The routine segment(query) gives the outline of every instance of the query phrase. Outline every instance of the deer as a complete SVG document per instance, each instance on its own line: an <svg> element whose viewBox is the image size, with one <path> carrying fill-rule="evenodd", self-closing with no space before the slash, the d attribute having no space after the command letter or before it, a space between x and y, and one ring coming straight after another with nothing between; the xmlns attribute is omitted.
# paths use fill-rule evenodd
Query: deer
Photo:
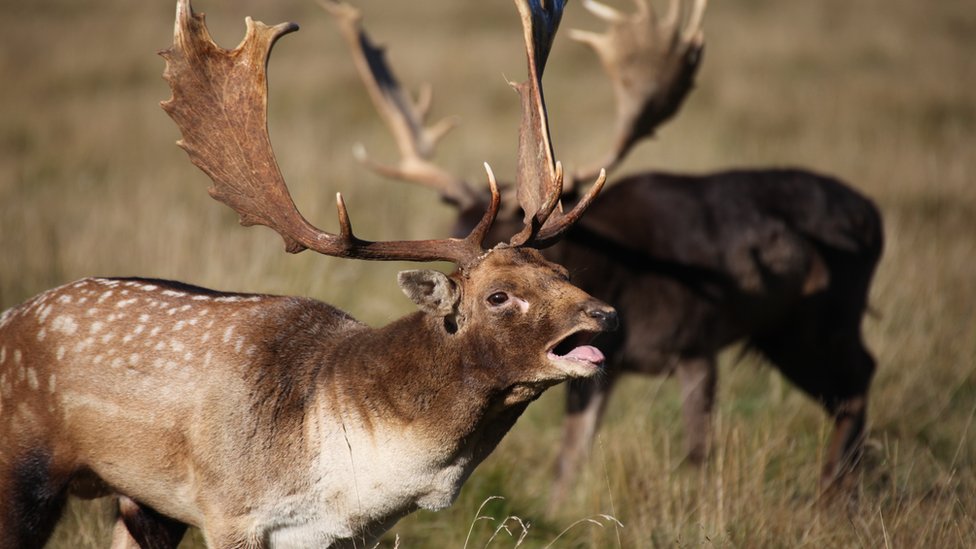
<svg viewBox="0 0 976 549"><path fill-rule="evenodd" d="M589 452L612 390L625 373L676 376L680 382L686 464L702 464L709 454L719 352L736 343L763 356L791 382L823 407L834 423L823 461L819 482L821 494L833 493L861 459L866 426L867 398L876 363L862 338L861 323L867 309L870 284L883 248L882 217L871 199L834 177L799 168L740 168L704 174L684 174L653 171L624 176L607 187L589 208L587 216L544 254L569 269L580 288L617 307L622 327L600 343L607 359L606 376L572 380L567 387L566 412L550 507L562 502ZM609 26L603 33L572 29L570 37L594 50L610 80L616 100L617 123L612 146L594 165L573 171L564 179L563 202L569 205L580 199L579 185L602 167L611 172L639 142L654 135L658 127L673 117L693 88L704 47L703 17L707 1L672 2L662 18L643 0L635 0L636 12L626 13L592 0L583 0L584 7ZM416 101L400 84L382 49L373 44L355 13L331 0L324 4L335 17L373 104L395 140L401 158L392 164L373 160L359 144L353 151L363 165L382 176L430 188L458 211L457 232L471 227L488 197L463 178L433 163L437 144L454 125L455 118L427 125L431 94L427 86ZM505 223L519 224L523 214L514 207L501 212L488 241L503 238Z"/></svg>
<svg viewBox="0 0 976 549"><path fill-rule="evenodd" d="M463 483L501 440L528 405L550 387L567 379L599 375L605 356L590 342L617 325L617 311L571 284L566 269L545 259L540 252L576 223L606 182L604 173L577 205L561 209L562 164L554 161L540 80L565 4L515 0L523 30L529 78L516 85L524 114L520 127L518 199L526 221L508 241L484 247L502 200L491 169L485 164L491 197L478 224L465 237L410 241L368 241L355 235L341 194L337 194L338 234L319 229L300 214L279 169L267 129L267 67L275 41L299 28L293 22L269 26L246 17L246 36L234 50L223 49L211 39L203 14L194 12L189 0L177 0L173 46L161 52L172 97L161 104L183 134L178 144L211 180L210 195L237 212L243 225L265 225L280 234L289 253L311 250L329 256L361 260L453 263L456 271L406 270L398 275L399 287L420 310L375 329L341 310L310 298L221 292L172 281L143 278L86 278L42 293L0 315L0 549L42 548L57 522L67 496L119 498L112 547L176 547L189 525L199 527L209 548L368 547L402 517L417 509L441 509L453 503Z"/></svg>

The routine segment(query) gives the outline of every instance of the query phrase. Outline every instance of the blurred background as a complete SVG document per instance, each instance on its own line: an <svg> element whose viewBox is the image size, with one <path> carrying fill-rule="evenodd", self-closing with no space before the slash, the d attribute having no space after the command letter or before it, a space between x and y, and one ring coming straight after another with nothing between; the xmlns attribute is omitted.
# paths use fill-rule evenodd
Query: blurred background
<svg viewBox="0 0 976 549"><path fill-rule="evenodd" d="M660 378L627 378L611 403L591 461L570 499L550 516L543 513L561 429L562 387L534 403L495 453L476 471L453 508L438 513L418 512L395 526L383 547L499 547L808 546L975 547L976 539L976 156L976 13L970 0L820 0L712 0L705 17L706 49L696 88L676 118L631 154L617 176L644 169L703 172L731 167L800 166L836 175L876 200L885 218L886 248L873 289L865 335L880 364L871 398L869 454L851 504L822 506L816 502L816 481L829 424L820 409L760 362L727 353L720 372L715 455L702 470L682 467L678 383ZM50 287L92 274L168 278L224 290L306 295L328 301L373 325L383 324L413 309L395 285L395 273L407 266L285 254L279 237L265 228L240 228L235 213L206 196L209 181L174 144L178 130L157 104L170 96L156 51L171 44L174 2L121 0L0 0L0 311ZM197 0L218 43L231 48L242 38L245 15L270 23L294 20L303 29L278 43L270 67L270 130L280 164L300 210L318 226L335 231L334 193L342 190L359 235L375 239L446 237L455 214L428 191L375 177L353 161L352 146L362 141L375 159L395 159L393 142L371 107L332 20L313 0ZM441 145L437 160L448 169L480 181L481 162L489 161L502 180L513 175L519 100L505 80L523 80L525 72L519 22L511 2L390 1L359 1L373 38L389 46L392 65L410 89L429 81L434 89L433 118L457 114L463 122ZM591 162L608 147L615 115L611 92L591 51L565 37L567 28L603 29L575 2L570 3L544 81L557 157L571 165ZM104 503L73 503L52 547L107 547L111 512ZM189 536L183 546L199 546L198 536Z"/></svg>

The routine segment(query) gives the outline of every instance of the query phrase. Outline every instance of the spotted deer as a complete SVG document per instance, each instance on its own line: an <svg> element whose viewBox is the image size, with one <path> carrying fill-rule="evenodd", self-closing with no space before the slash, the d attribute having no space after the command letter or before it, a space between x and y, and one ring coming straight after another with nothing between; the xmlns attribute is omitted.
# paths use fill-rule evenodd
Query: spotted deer
<svg viewBox="0 0 976 549"><path fill-rule="evenodd" d="M544 259L537 249L553 242L577 220L604 184L601 176L583 200L565 213L559 206L562 171L550 148L541 84L542 70L562 13L563 2L516 1L524 32L530 77L518 86L524 113L519 144L519 201L527 220L509 241L487 249L482 245L500 207L500 195L487 164L491 197L479 222L464 238L417 241L367 241L355 236L341 196L337 196L339 230L337 235L315 228L296 209L275 160L267 131L266 66L275 41L298 28L290 23L269 26L247 18L245 39L233 50L222 49L211 40L202 14L193 13L189 0L178 0L173 46L162 52L173 97L161 104L182 132L181 148L214 181L209 194L237 211L244 225L262 224L280 233L290 253L309 249L326 255L366 260L451 261L458 269L449 276L433 270L401 271L398 284L421 311L371 329L338 308L307 298L225 293L162 280L91 278L50 290L2 314L0 329L0 549L43 547L69 494L90 498L114 494L121 501L113 547L176 547L188 525L199 527L209 547L367 547L403 516L419 508L440 509L449 505L475 467L491 452L530 402L555 383L599 372L605 357L588 342L617 323L615 310L570 284L565 269Z"/></svg>
<svg viewBox="0 0 976 549"><path fill-rule="evenodd" d="M618 308L622 328L602 344L609 363L605 377L573 380L568 386L564 432L552 502L560 501L589 450L610 394L623 372L676 375L681 385L687 459L698 464L708 453L717 378L717 353L737 341L762 354L792 382L824 407L835 423L821 472L821 488L828 489L859 461L865 427L868 391L875 364L860 335L870 283L882 249L881 217L872 201L836 179L805 170L750 168L700 175L648 172L622 177L597 197L584 220L574 226L545 256L569 268L578 286ZM706 0L671 1L668 13L660 18L644 0L635 0L636 12L630 15L591 0L582 4L610 27L603 33L574 30L571 37L596 51L617 99L617 126L612 148L592 167L581 168L566 177L562 200L570 205L581 197L577 187L603 167L613 169L640 142L673 116L692 89L704 46L702 24ZM325 6L336 16L359 73L379 114L394 136L402 157L395 165L374 161L360 145L355 152L360 161L378 174L428 187L458 209L458 230L472 226L487 197L466 180L436 165L432 160L437 143L452 126L447 122L426 126L429 92L416 104L401 87L382 51L371 43L354 11L330 0ZM514 207L502 212L488 241L504 238L507 223L519 224L522 214Z"/></svg>

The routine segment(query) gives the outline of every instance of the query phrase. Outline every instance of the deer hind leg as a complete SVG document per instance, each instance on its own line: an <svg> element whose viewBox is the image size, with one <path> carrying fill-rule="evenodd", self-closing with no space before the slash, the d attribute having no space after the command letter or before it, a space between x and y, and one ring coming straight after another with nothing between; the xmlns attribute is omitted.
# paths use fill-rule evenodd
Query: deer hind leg
<svg viewBox="0 0 976 549"><path fill-rule="evenodd" d="M175 549L179 544L187 528L185 524L161 515L152 509L141 505L126 497L119 497L119 514L113 530L112 549Z"/></svg>
<svg viewBox="0 0 976 549"><path fill-rule="evenodd" d="M711 442L711 415L715 397L717 374L715 356L684 359L677 366L677 374L681 387L686 457L689 462L696 465L703 463L709 454Z"/></svg>
<svg viewBox="0 0 976 549"><path fill-rule="evenodd" d="M798 345L788 353L783 353L781 348L771 353L768 348L764 349L788 378L814 399L821 403L834 422L834 428L829 440L821 473L820 486L822 493L840 488L849 478L848 474L859 464L863 451L865 432L868 391L875 367L874 359L863 345L859 332L827 342L818 347L806 342Z"/></svg>
<svg viewBox="0 0 976 549"><path fill-rule="evenodd" d="M1 456L3 468L0 472L0 549L30 549L43 547L53 531L67 501L67 481L53 474L51 454L38 450L18 456Z"/></svg>
<svg viewBox="0 0 976 549"><path fill-rule="evenodd" d="M561 503L569 491L581 466L588 456L599 424L606 407L607 400L615 382L616 375L610 369L605 377L598 379L574 379L567 384L567 412L563 425L563 437L556 468L556 476L549 502L550 511Z"/></svg>

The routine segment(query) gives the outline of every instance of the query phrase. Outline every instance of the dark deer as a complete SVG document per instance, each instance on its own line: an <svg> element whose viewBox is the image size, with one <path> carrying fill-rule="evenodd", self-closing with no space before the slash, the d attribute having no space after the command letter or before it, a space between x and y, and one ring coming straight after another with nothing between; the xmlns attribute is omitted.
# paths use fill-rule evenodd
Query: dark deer
<svg viewBox="0 0 976 549"><path fill-rule="evenodd" d="M529 62L529 79L518 86L525 115L521 128L518 200L528 219L508 243L483 248L501 199L489 168L491 195L481 219L465 238L370 242L354 235L342 198L338 197L339 234L318 230L298 213L276 163L266 128L266 63L276 39L298 29L293 23L270 27L247 18L247 36L235 50L223 50L211 40L202 15L193 13L188 0L178 0L174 45L162 53L173 97L161 105L182 131L181 148L214 181L209 194L239 212L243 225L264 224L281 234L290 253L309 249L331 256L371 260L448 261L458 265L452 276L429 270L403 271L398 284L421 310L375 330L327 304L304 298L224 293L167 281L143 279L86 279L45 292L0 316L0 547L4 549L43 547L70 492L83 497L119 496L121 509L113 546L175 547L189 524L200 528L209 547L368 547L400 518L418 508L439 509L449 505L475 467L493 450L528 404L549 387L568 378L592 376L602 368L603 354L587 343L616 324L616 311L570 284L565 269L544 259L536 249L552 242L573 225L603 185L603 177L568 214L560 211L561 169L551 154L541 86L542 70L561 15L562 4L517 1Z"/></svg>
<svg viewBox="0 0 976 549"><path fill-rule="evenodd" d="M821 485L826 490L860 459L868 392L875 364L860 335L869 286L882 249L881 218L873 202L836 179L801 169L746 169L699 175L647 172L621 178L599 196L586 215L545 257L568 267L579 287L617 307L623 328L603 342L608 361L607 376L569 383L563 444L559 455L554 501L564 493L590 447L610 392L623 372L677 375L682 388L687 460L698 463L708 454L710 415L715 399L717 352L738 341L761 353L792 382L823 406L835 423L822 470ZM702 53L704 0L695 0L690 10L682 10L676 0L662 19L642 0L632 16L589 0L583 5L610 25L606 34L573 31L572 37L593 48L610 78L618 102L615 144L597 165L614 168L637 143L674 115L692 87ZM369 94L395 138L403 158L394 166L370 160L360 146L356 156L376 173L429 187L459 209L459 228L471 227L487 198L466 181L432 164L435 144L451 126L443 122L427 128L428 92L415 104L400 87L381 50L373 46L354 15L330 2ZM562 200L569 205L578 199L578 183L594 176L595 167L567 176ZM488 240L503 238L506 223L518 224L522 217L515 209L503 213Z"/></svg>

